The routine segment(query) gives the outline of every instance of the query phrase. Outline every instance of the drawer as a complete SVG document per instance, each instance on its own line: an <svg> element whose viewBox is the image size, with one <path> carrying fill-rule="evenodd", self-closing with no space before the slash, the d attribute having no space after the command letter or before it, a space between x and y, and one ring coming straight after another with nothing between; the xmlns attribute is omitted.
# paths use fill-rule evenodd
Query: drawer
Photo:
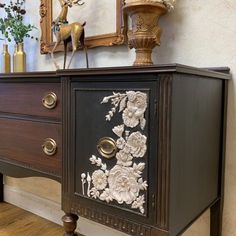
<svg viewBox="0 0 236 236"><path fill-rule="evenodd" d="M36 170L38 170L56 175L60 175L61 171L62 146L61 137L61 125L57 124L29 121L10 119L0 118L0 128L1 132L0 139L0 159L5 160L8 162ZM49 151L49 154L54 154L50 150L55 143L50 143L53 139L57 145L55 155L46 155L44 151ZM45 147L45 141L47 145ZM47 138L51 138L50 140Z"/></svg>
<svg viewBox="0 0 236 236"><path fill-rule="evenodd" d="M61 118L61 88L60 83L2 83L0 87L0 112L13 113L18 114L33 115L43 117L47 117L59 119Z"/></svg>

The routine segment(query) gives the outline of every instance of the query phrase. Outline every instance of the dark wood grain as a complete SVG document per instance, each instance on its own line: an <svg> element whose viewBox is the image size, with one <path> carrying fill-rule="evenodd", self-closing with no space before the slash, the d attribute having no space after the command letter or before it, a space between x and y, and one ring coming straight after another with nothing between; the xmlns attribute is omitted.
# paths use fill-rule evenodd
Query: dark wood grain
<svg viewBox="0 0 236 236"><path fill-rule="evenodd" d="M58 80L58 77L55 71L39 71L35 72L23 72L5 73L0 73L0 78L1 80L4 79L4 78L13 80L16 79L24 80L24 79L28 80L32 80L32 82L36 79L41 79L39 80L43 81L47 83L50 80Z"/></svg>
<svg viewBox="0 0 236 236"><path fill-rule="evenodd" d="M61 119L61 114L62 110L61 105L61 87L60 83L1 83L0 90L0 112L8 113L29 115L33 116L48 117L53 118L59 120ZM53 109L48 109L44 107L42 103L42 99L47 93L52 91L57 95L58 99L57 106Z"/></svg>
<svg viewBox="0 0 236 236"><path fill-rule="evenodd" d="M212 206L211 205L210 212L210 236L221 236L222 234L222 217L223 212L222 203L220 199Z"/></svg>
<svg viewBox="0 0 236 236"><path fill-rule="evenodd" d="M222 143L221 149L222 157L220 161L220 165L221 167L219 170L219 190L218 188L219 194L219 199L210 209L210 235L213 236L221 236L222 234L222 227L224 200L224 192L225 172L225 165L226 145L226 140L227 120L227 110L228 90L228 81L224 81L222 92L223 92L222 103L223 105L222 110L223 118L222 127L221 132L222 130L221 141L221 145Z"/></svg>
<svg viewBox="0 0 236 236"><path fill-rule="evenodd" d="M211 208L211 236L221 236L222 213L223 205L225 138L227 96L227 80L231 78L228 67L202 69L176 64L138 67L97 68L88 69L60 70L56 72L42 72L7 74L0 74L0 173L17 177L42 176L62 181L62 207L69 217L64 218L65 226L67 235L74 234L75 218L72 214L79 215L134 236L175 236L183 233L206 209ZM145 206L147 213L143 215L139 214L132 209L126 209L125 205L107 203L81 196L80 176L81 168L88 170L86 159L89 154L96 149L96 145L92 147L99 135L106 135L106 130L97 116L106 113L93 103L105 95L104 91L112 92L116 90L148 90L150 101L146 116L148 127L145 131L149 141L147 156L143 159L147 167L144 178L148 180L148 188ZM51 91L56 92L59 98L58 105L54 110L48 110L41 105L42 96ZM43 154L41 145L45 138L54 138L58 145L58 150L55 156L49 157ZM0 174L0 202L3 197L2 182L2 175ZM63 165L63 174L61 180L61 169ZM83 93L78 93L78 89L82 89ZM97 120L100 126L95 126Z"/></svg>
<svg viewBox="0 0 236 236"><path fill-rule="evenodd" d="M63 105L65 114L62 122L66 122L63 133L67 145L64 151L63 165L67 167L63 171L63 183L67 185L63 189L63 210L73 213L114 228L131 235L160 236L158 235L175 236L181 234L207 209L215 203L219 196L221 174L220 169L222 135L221 126L223 121L222 104L225 99L222 92L224 79L229 79L230 75L219 73L219 71L228 71L228 68L213 69L217 72L178 65L165 66L161 65L156 67L132 68L104 68L88 70L81 70L59 71L64 77L66 91ZM147 204L150 212L156 211L154 215L149 213L147 219L138 216L129 211L124 211L121 207L92 200L81 197L76 188L76 182L79 178L76 173L81 172L81 168L89 170L89 166L85 167L86 163L81 158L89 155L84 152L93 150L90 143L101 133L106 131L98 117L102 112L96 106L96 118L99 122L100 126L96 128L96 132L86 132L89 122L94 123L92 116L88 122L89 111L83 112L88 103L92 111L92 105L88 102L90 98L94 102L99 99L92 94L100 89L102 98L105 90L128 90L134 88L133 90L144 89L148 82L155 84L157 90L151 99L154 109L150 108L150 147L149 160L151 168L148 173L149 177L149 198ZM74 95L82 88L83 93L88 93L86 98L78 96L78 100L74 102ZM221 222L216 218L222 214L215 210L212 219L214 225ZM82 136L87 139L88 134L89 143L82 145ZM152 186L155 186L155 191L152 195ZM83 146L82 153L79 145ZM154 130L157 134L151 135ZM76 142L79 136L81 141ZM82 122L84 126L78 123ZM135 83L135 87L131 84Z"/></svg>
<svg viewBox="0 0 236 236"><path fill-rule="evenodd" d="M62 217L62 220L64 228L65 234L64 236L76 236L75 231L75 230L77 226L77 224L78 216L70 213L67 214Z"/></svg>
<svg viewBox="0 0 236 236"><path fill-rule="evenodd" d="M25 165L21 163L12 162L8 162L5 160L1 160L1 157L0 159L0 172L1 172L5 175L10 176L16 178L35 177L42 177L52 179L60 183L61 183L61 173L59 172L55 172L54 169L46 170L30 167L28 166L30 165Z"/></svg>
<svg viewBox="0 0 236 236"><path fill-rule="evenodd" d="M69 135L71 131L70 128L70 124L69 120L71 115L69 110L68 109L70 106L71 99L70 98L70 78L62 78L62 92L63 102L62 109L63 107L62 118L62 124L63 122L62 130L63 134L62 136L63 148L64 146L63 150L62 167L63 165L62 172L63 179L62 188L62 192L66 195L70 194L69 193L69 188L71 180L69 178L69 170L71 169L71 165L69 168L69 162L68 158L65 158L70 156L70 153L69 144L73 138ZM64 208L69 210L66 212L70 212L70 207L66 207Z"/></svg>
<svg viewBox="0 0 236 236"><path fill-rule="evenodd" d="M56 173L60 173L61 171L62 145L61 140L61 125L43 122L39 123L39 122L20 120L0 118L0 128L1 132L0 141L0 158L5 161L13 163L17 163L25 167L46 171L52 170ZM56 141L58 146L57 153L53 156L50 157L44 154L42 148L43 141L47 138L52 138Z"/></svg>
<svg viewBox="0 0 236 236"><path fill-rule="evenodd" d="M3 192L4 194L3 189L4 191L3 186L4 188L3 181L3 176L0 172L0 202L3 202Z"/></svg>
<svg viewBox="0 0 236 236"><path fill-rule="evenodd" d="M15 73L9 73L0 74L0 79L14 79L18 78L22 81L32 80L36 80L38 79L42 82L56 81L58 78L63 77L83 75L84 76L90 75L94 76L99 75L119 75L140 74L163 73L179 73L200 75L205 77L212 78L227 79L231 79L231 76L229 74L230 69L227 67L200 68L193 67L175 63L171 64L160 64L148 66L133 66L111 67L94 68L86 69L81 69L59 70L55 72L50 71L40 72Z"/></svg>
<svg viewBox="0 0 236 236"><path fill-rule="evenodd" d="M210 68L198 68L184 65L180 64L157 64L159 65L143 66L137 66L115 67L92 68L88 70L86 69L81 69L61 70L57 71L57 75L67 77L67 76L76 77L77 75L84 76L90 76L103 75L101 76L110 75L132 75L149 74L154 73L152 74L163 73L180 73L188 75L192 75L193 74L208 78L209 79L215 78L224 79L229 79L232 77L228 74L218 72L223 71L229 71L229 67L222 67L219 69L215 68L211 71ZM121 80L126 80L127 77L122 76Z"/></svg>
<svg viewBox="0 0 236 236"><path fill-rule="evenodd" d="M222 103L223 95L222 91L223 85L223 80L209 80L194 76L189 77L185 75L176 75L173 81L172 106L171 156L171 170L170 193L170 223L171 235L175 235L182 230L184 225L187 225L201 213L205 209L211 205L218 197L219 183L220 178L219 174L221 155L221 130L223 119L222 109L223 105Z"/></svg>
<svg viewBox="0 0 236 236"><path fill-rule="evenodd" d="M156 219L157 217L157 225L161 228L167 230L169 225L169 193L170 171L170 158L171 152L170 154L171 121L170 116L171 118L171 106L172 84L173 76L170 74L160 75L159 85L158 104L157 102L158 112L158 137L157 141L158 147L158 158L157 156L158 161L157 192L157 213Z"/></svg>
<svg viewBox="0 0 236 236"><path fill-rule="evenodd" d="M149 82L138 83L132 82L125 84L118 82L112 84L112 88L110 83L101 83L97 84L95 80L94 80L89 83L76 83L71 86L70 96L71 100L69 108L71 118L69 121L70 130L70 145L64 157L64 164L69 166L68 176L64 179L68 184L67 189L77 197L79 201L84 201L84 204L91 206L91 200L80 199L81 195L81 173L86 170L91 171L90 166L87 166L89 162L88 157L93 153L97 154L97 141L100 137L113 136L111 125L105 121L104 116L107 108L103 106L99 106L100 102L104 96L110 95L116 86L119 90L124 92L128 89L131 90L138 89L147 93L150 98L150 105L151 109L150 113L154 115L154 96L156 95L156 91L155 91L157 83L148 81ZM114 211L115 206L117 212L124 217L125 217L127 210L134 213L134 217L129 218L130 222L134 218L140 219L138 221L150 222L155 215L151 203L153 194L155 194L155 184L150 185L147 194L145 194L148 199L147 204L144 206L148 214L141 216L137 210L129 209L125 206L118 205L114 202L104 207L103 211ZM144 132L147 134L150 128L148 119ZM143 161L148 167L148 163L149 156L144 156ZM153 168L150 167L150 178L154 178ZM114 163L114 159L106 163L109 167L111 163ZM149 115L149 106L146 113L146 119ZM147 172L146 170L144 178L147 179ZM93 119L95 113L97 114L96 119ZM68 136L67 132L63 134ZM96 210L95 203L94 206L94 210ZM65 112L64 114L68 114L69 112ZM148 136L148 140L152 138ZM153 115L151 119L154 119ZM154 202L154 208L155 206L155 200Z"/></svg>

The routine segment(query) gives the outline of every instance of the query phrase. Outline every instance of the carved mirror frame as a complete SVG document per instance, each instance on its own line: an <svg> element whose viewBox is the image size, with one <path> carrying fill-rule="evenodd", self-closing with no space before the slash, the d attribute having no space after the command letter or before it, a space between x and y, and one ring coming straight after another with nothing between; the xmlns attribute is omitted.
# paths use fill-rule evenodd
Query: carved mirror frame
<svg viewBox="0 0 236 236"><path fill-rule="evenodd" d="M98 35L94 36L86 37L85 42L86 45L90 48L96 47L99 46L110 46L123 44L125 40L124 33L124 26L122 16L122 11L123 1L121 0L116 0L116 32L105 34ZM40 17L41 15L40 23L41 31L40 48L41 54L46 54L50 52L53 47L55 43L54 41L53 43L53 34L51 30L51 23L53 20L53 7L52 0L40 0ZM58 47L56 51L63 51L63 43L61 43Z"/></svg>

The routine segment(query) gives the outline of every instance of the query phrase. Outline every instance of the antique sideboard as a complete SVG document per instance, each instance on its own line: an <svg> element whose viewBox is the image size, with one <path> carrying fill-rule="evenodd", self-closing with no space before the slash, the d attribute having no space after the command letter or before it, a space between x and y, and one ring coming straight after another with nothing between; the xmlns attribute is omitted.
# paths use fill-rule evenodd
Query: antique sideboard
<svg viewBox="0 0 236 236"><path fill-rule="evenodd" d="M140 236L172 236L181 235L206 209L211 208L211 236L220 236L222 219L224 170L225 132L227 93L227 82L230 77L228 68L213 68L209 70L174 64L145 67L132 67L68 70L15 74L0 74L0 182L0 201L3 201L3 192L2 175L17 177L41 176L59 181L62 185L62 205L65 215L62 219L66 236L73 236L79 215L131 235Z"/></svg>

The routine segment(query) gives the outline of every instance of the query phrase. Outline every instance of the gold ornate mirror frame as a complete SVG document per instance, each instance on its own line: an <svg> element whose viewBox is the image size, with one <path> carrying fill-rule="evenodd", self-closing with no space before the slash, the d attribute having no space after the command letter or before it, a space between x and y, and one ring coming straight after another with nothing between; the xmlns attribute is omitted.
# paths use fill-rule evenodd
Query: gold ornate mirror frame
<svg viewBox="0 0 236 236"><path fill-rule="evenodd" d="M90 48L100 46L107 46L118 45L123 44L125 40L124 33L124 29L122 15L122 0L116 0L116 32L112 33L104 34L88 37L85 40L86 45ZM51 23L53 20L53 7L52 0L40 0L40 14L41 18L40 21L41 31L40 48L41 54L46 54L51 51L55 43L53 41L53 34L51 28ZM57 49L56 51L63 51L63 42Z"/></svg>

